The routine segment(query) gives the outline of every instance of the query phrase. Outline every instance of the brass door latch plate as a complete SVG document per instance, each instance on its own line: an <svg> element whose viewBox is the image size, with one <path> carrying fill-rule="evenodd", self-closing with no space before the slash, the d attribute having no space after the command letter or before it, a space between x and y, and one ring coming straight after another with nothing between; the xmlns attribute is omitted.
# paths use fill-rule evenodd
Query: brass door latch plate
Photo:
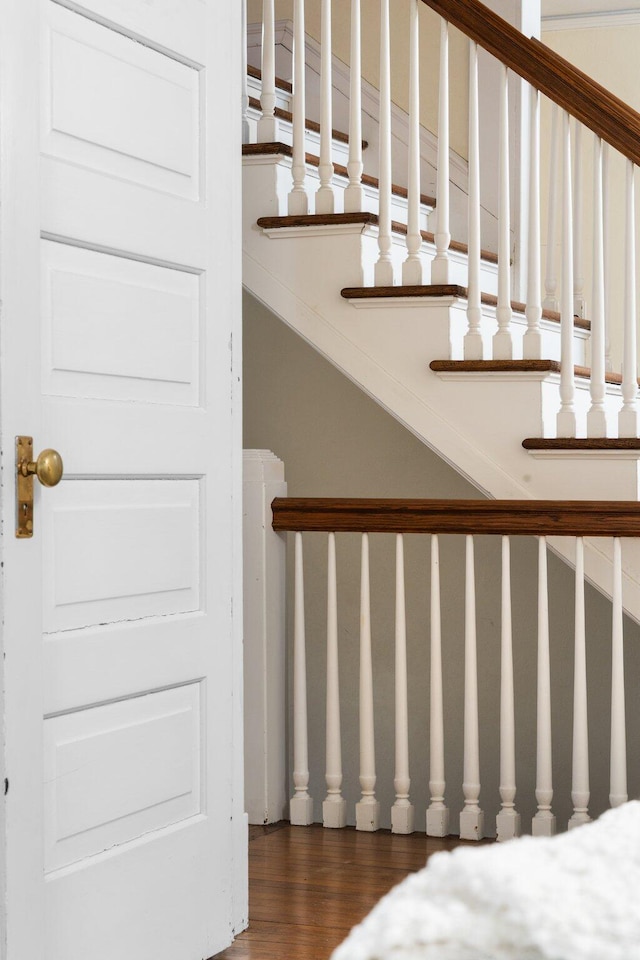
<svg viewBox="0 0 640 960"><path fill-rule="evenodd" d="M26 436L17 436L16 441L16 465L17 469L16 492L17 515L16 520L16 538L31 538L33 534L33 473L24 475L23 464L27 464L33 461L33 438Z"/></svg>
<svg viewBox="0 0 640 960"><path fill-rule="evenodd" d="M42 451L35 462L33 458L33 438L28 436L17 436L16 444L16 538L31 538L33 534L33 481L35 475L42 485L49 487L57 485L63 476L63 464L62 459L57 451L50 449Z"/></svg>

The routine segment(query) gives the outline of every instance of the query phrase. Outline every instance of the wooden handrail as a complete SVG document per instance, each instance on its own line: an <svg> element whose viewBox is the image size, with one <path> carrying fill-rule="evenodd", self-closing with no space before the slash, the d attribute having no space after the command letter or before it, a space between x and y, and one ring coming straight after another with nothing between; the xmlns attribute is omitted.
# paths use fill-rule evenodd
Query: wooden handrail
<svg viewBox="0 0 640 960"><path fill-rule="evenodd" d="M636 164L640 165L640 114L627 104L537 39L528 38L478 0L421 0L428 6L560 106Z"/></svg>
<svg viewBox="0 0 640 960"><path fill-rule="evenodd" d="M508 535L610 537L640 537L640 503L633 501L514 501L399 499L294 498L276 498L272 503L273 529L277 531L294 531L483 534Z"/></svg>

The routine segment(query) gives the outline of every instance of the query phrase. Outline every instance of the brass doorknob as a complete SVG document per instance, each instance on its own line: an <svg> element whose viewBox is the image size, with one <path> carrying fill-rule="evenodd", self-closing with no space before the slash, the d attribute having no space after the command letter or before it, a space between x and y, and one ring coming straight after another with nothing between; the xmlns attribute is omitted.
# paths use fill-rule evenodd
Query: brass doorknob
<svg viewBox="0 0 640 960"><path fill-rule="evenodd" d="M59 453L53 449L45 449L39 455L36 461L31 461L23 460L20 464L20 471L24 477L31 475L36 475L41 484L47 487L52 487L57 485L63 477L63 462Z"/></svg>

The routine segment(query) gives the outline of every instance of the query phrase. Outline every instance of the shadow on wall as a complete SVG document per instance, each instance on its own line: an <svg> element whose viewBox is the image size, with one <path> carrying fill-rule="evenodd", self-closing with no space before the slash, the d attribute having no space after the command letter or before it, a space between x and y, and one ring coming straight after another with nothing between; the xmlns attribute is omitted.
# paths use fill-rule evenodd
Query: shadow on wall
<svg viewBox="0 0 640 960"><path fill-rule="evenodd" d="M272 450L284 461L290 496L479 498L483 495L347 379L260 303L244 294L244 447ZM515 801L527 833L535 807L536 710L537 548L534 538L512 539L512 579L518 795ZM481 537L476 539L476 570L482 803L488 836L493 834L499 801L500 538ZM429 536L405 536L405 559L409 679L411 797L416 806L416 828L424 831L424 812L428 803L429 724ZM381 803L381 826L389 827L394 775L394 665L395 545L393 535L371 535L371 582L378 797ZM441 537L441 574L445 700L445 759L452 832L456 833L462 803L463 656L464 638L464 537ZM574 572L550 553L549 564L554 770L554 810L562 830L571 814L571 774ZM355 804L358 799L358 712L360 536L340 533L337 537L341 701L344 784L350 824L355 822ZM310 770L310 791L315 801L315 819L321 821L321 802L325 796L324 764L326 585L326 535L305 533L305 570ZM611 604L587 584L586 604L592 816L608 807ZM640 794L640 716L632 707L640 697L640 627L625 619L629 769L629 796ZM292 603L287 624L292 637Z"/></svg>

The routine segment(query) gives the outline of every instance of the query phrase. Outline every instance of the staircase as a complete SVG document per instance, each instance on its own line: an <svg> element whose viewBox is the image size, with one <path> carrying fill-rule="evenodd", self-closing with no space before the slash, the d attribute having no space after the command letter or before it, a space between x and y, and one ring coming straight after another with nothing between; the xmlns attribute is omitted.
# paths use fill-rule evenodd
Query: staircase
<svg viewBox="0 0 640 960"><path fill-rule="evenodd" d="M249 290L405 426L491 498L637 500L639 455L635 329L635 266L631 249L626 287L627 319L603 316L606 299L602 229L592 259L596 272L590 322L577 316L575 307L571 140L568 115L563 113L564 184L560 310L541 309L542 294L553 304L554 266L548 266L545 286L540 271L539 157L537 95L532 109L529 271L527 304L511 300L512 234L506 200L499 211L498 254L481 249L478 183L476 77L472 58L470 96L468 228L466 242L449 239L448 223L461 217L442 206L449 204L447 28L443 18L439 139L438 202L419 193L419 135L412 136L406 188L391 181L387 34L382 26L379 178L366 174L368 147L351 112L357 139L333 131L328 96L320 101L321 123L311 122L297 109L290 84L274 79L274 58L264 51L271 92L265 92L258 69L251 69L247 115L250 142L266 128L272 140L244 144L244 283ZM472 12L453 22L472 36L472 56L477 40L497 46L496 35L511 49L539 57L547 76L570 72L535 41L528 41L477 3L464 5ZM632 155L640 139L640 119L635 115L620 136L612 134L611 108L623 109L611 96L583 119L576 91L584 83L594 96L595 84L569 68L575 88L568 93L576 113L600 134L604 116L610 142ZM601 545L587 545L586 578L610 595L611 557ZM640 620L639 556L635 548L625 555L625 611ZM503 198L508 198L507 68L503 68L502 135L498 175ZM605 342L615 324L624 327L622 374L606 368ZM408 124L415 131L418 114L416 81ZM319 82L327 91L330 52L325 43L324 75ZM258 96L275 107L272 119L261 114ZM414 54L409 65L411 82L415 81L420 59ZM569 560L565 543L552 539L553 549ZM627 182L629 208L633 210L633 176ZM544 148L559 158L558 139ZM304 64L293 63L293 73L304 78ZM360 103L356 83L351 90L357 111ZM595 202L602 210L603 188L598 188ZM451 4L428 4L445 12Z"/></svg>

